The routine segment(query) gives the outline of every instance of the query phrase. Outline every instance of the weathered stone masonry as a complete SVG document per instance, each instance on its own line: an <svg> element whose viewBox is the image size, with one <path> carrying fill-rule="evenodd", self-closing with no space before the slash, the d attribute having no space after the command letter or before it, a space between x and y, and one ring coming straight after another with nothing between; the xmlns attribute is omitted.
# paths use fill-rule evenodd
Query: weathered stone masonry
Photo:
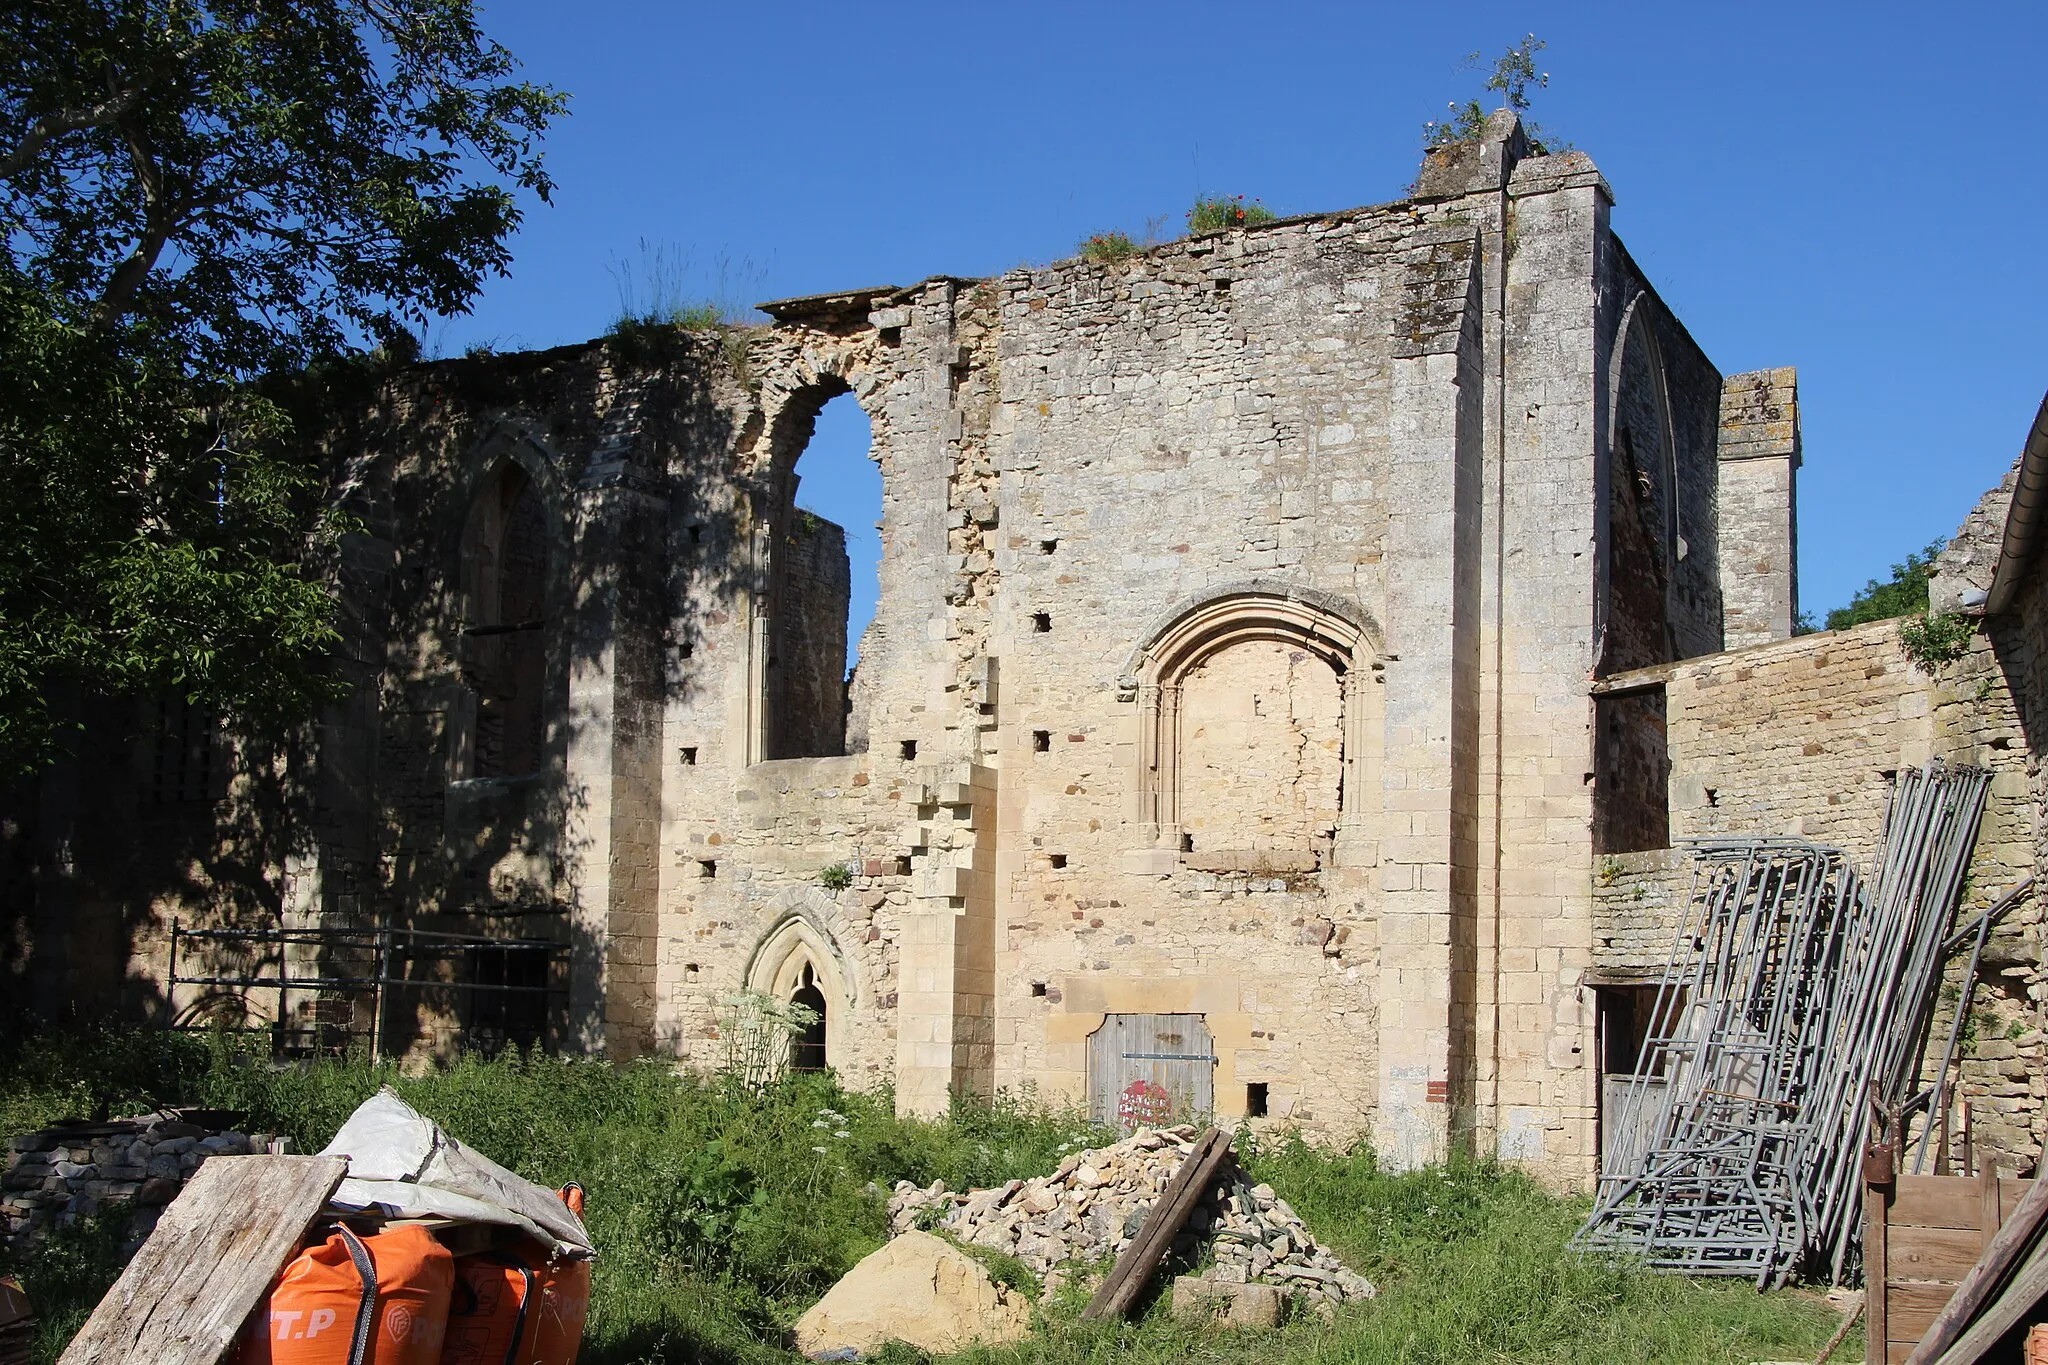
<svg viewBox="0 0 2048 1365"><path fill-rule="evenodd" d="M1266 1113L1330 1135L1369 1133L1390 1161L1410 1164L1476 1145L1566 1182L1586 1179L1597 1156L1595 817L1660 760L1658 720L1621 712L1599 745L1589 681L1788 630L1797 406L1789 370L1722 380L1611 233L1609 187L1584 154L1533 157L1511 116L1478 143L1432 155L1408 201L1185 239L1116 263L1085 262L770 303L773 326L427 365L396 376L330 432L341 500L366 523L341 568L353 694L308 742L189 818L181 858L220 862L237 819L263 833L252 920L434 926L552 935L571 949L555 1042L716 1063L721 1004L741 988L822 991L830 1065L919 1112L997 1086L1082 1098L1109 1015L1200 1017L1218 1114ZM79 994L80 968L55 966L64 907L103 902L125 928L136 1002L162 974L150 937L172 915L218 914L220 879L169 875L92 836L136 796L117 784L42 806L34 916L52 995ZM869 416L883 482L881 603L843 702L833 621L845 597L843 541L793 506L793 470L822 403L851 391ZM385 1020L390 1036L430 1048L441 1020Z"/></svg>

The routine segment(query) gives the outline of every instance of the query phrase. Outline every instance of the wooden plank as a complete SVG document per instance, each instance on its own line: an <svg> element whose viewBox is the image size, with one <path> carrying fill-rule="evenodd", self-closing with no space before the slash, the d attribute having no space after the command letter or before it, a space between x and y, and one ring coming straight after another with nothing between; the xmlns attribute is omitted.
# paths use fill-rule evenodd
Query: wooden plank
<svg viewBox="0 0 2048 1365"><path fill-rule="evenodd" d="M1888 1273L1895 1279L1947 1281L1952 1285L1960 1282L1980 1258L1984 1249L1984 1235L1977 1229L1931 1228L1894 1225L1888 1229Z"/></svg>
<svg viewBox="0 0 2048 1365"><path fill-rule="evenodd" d="M1978 1229L1984 1204L1980 1182L1976 1177L1899 1175L1890 1220L1894 1227L1901 1225ZM2015 1210L2033 1181L2004 1176L1998 1182L2001 1210Z"/></svg>
<svg viewBox="0 0 2048 1365"><path fill-rule="evenodd" d="M158 1225L60 1358L60 1365L119 1365L124 1362L149 1362L153 1365L215 1365L347 1171L345 1158L308 1156L216 1156L205 1162L165 1211Z"/></svg>
<svg viewBox="0 0 2048 1365"><path fill-rule="evenodd" d="M1957 1285L1953 1282L1893 1281L1887 1284L1888 1316L1887 1339L1918 1342L1953 1296Z"/></svg>
<svg viewBox="0 0 2048 1365"><path fill-rule="evenodd" d="M1137 1235L1117 1259L1110 1272L1082 1314L1084 1318L1125 1315L1149 1279L1198 1202L1230 1148L1231 1138L1219 1129L1211 1128L1203 1135L1152 1206Z"/></svg>
<svg viewBox="0 0 2048 1365"><path fill-rule="evenodd" d="M1978 1180L1957 1176L1918 1176L1900 1175L1897 1180L1890 1218L1893 1226L1943 1227L1977 1230L1981 1215L1981 1200Z"/></svg>
<svg viewBox="0 0 2048 1365"><path fill-rule="evenodd" d="M1938 1318L1939 1308L1919 1309L1902 1309L1895 1301L1889 1319L1889 1331L1898 1334L1890 1338L1891 1343L1904 1345L1909 1353L1926 1331Z"/></svg>
<svg viewBox="0 0 2048 1365"><path fill-rule="evenodd" d="M2002 1225L1999 1182L1995 1165L1987 1161L1979 1174L1980 1212L1979 1216L1980 1252L1988 1251L1997 1231Z"/></svg>
<svg viewBox="0 0 2048 1365"><path fill-rule="evenodd" d="M1973 1365L1994 1350L2005 1334L2033 1313L2044 1296L2048 1296L2048 1237L2035 1241L2032 1250L2008 1284L1979 1311L1964 1319L1969 1325L1939 1354L1929 1353L1929 1342L1935 1340L1944 1323L1939 1322L1922 1340L1911 1359L1937 1361L1941 1365ZM2019 1223L2026 1212L2025 1204L2007 1224L2007 1231ZM1962 1301L1962 1290L1950 1307Z"/></svg>
<svg viewBox="0 0 2048 1365"><path fill-rule="evenodd" d="M2011 1218L2004 1222L1976 1265L1972 1267L1939 1317L1923 1336L1912 1357L1913 1365L1924 1365L1947 1356L1965 1332L1991 1302L2029 1247L2034 1246L2044 1218L2048 1218L2048 1183L2036 1176ZM2040 1259L2038 1251L2029 1261Z"/></svg>

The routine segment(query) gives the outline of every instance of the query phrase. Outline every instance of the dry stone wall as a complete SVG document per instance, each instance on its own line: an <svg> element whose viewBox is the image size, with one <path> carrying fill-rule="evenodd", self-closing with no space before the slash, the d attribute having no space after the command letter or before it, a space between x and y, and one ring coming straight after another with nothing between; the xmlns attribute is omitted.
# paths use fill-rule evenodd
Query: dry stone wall
<svg viewBox="0 0 2048 1365"><path fill-rule="evenodd" d="M8 1139L4 1173L0 1175L0 1246L18 1255L40 1246L51 1231L129 1207L127 1250L131 1252L152 1230L162 1210L204 1162L215 1155L243 1155L283 1149L271 1135L211 1129L168 1113L105 1122L61 1125Z"/></svg>

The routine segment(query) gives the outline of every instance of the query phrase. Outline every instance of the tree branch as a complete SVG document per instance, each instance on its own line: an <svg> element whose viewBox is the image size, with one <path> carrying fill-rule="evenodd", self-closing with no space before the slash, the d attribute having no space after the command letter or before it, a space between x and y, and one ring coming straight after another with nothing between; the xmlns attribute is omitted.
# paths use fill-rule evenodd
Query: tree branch
<svg viewBox="0 0 2048 1365"><path fill-rule="evenodd" d="M144 200L145 226L132 251L115 271L95 311L95 320L104 326L125 314L181 219L165 199L162 173L142 135L126 120L117 123L133 164Z"/></svg>
<svg viewBox="0 0 2048 1365"><path fill-rule="evenodd" d="M44 146L54 139L74 132L105 126L122 118L136 108L144 94L147 81L119 92L113 97L89 108L60 110L33 123L13 150L0 157L0 180L11 178L31 164Z"/></svg>

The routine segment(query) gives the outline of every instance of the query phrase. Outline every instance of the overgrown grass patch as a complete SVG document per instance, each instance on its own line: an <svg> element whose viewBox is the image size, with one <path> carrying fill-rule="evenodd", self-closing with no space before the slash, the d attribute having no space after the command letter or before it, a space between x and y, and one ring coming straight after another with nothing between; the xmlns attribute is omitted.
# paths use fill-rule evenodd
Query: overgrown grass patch
<svg viewBox="0 0 2048 1365"><path fill-rule="evenodd" d="M28 1038L0 1057L0 1136L57 1119L181 1102L248 1111L250 1128L288 1133L296 1150L317 1150L359 1102L386 1083L462 1140L540 1183L584 1182L588 1221L599 1248L585 1365L697 1361L792 1362L785 1335L798 1314L885 1236L885 1203L896 1179L969 1188L1049 1172L1066 1152L1107 1138L1078 1115L1022 1097L959 1107L943 1121L897 1119L890 1094L849 1094L824 1076L793 1076L759 1094L721 1079L680 1075L663 1061L620 1065L540 1057L469 1061L417 1079L360 1059L277 1066L221 1040L109 1033ZM1246 1165L1290 1201L1317 1235L1384 1290L1376 1303L1345 1308L1333 1325L1308 1316L1274 1333L1198 1331L1170 1321L1162 1293L1131 1323L1080 1322L1088 1288L1071 1282L1040 1314L1041 1332L1014 1349L968 1353L979 1362L1550 1362L1685 1365L1812 1357L1834 1321L1810 1296L1659 1277L1566 1253L1565 1241L1584 1211L1517 1174L1477 1164L1390 1175L1364 1151L1333 1152L1281 1139L1244 1147ZM36 1358L51 1361L114 1273L118 1228L112 1223L73 1231L18 1268L48 1320ZM891 1347L884 1360L915 1361L916 1353Z"/></svg>
<svg viewBox="0 0 2048 1365"><path fill-rule="evenodd" d="M1126 233L1121 231L1109 231L1092 235L1080 244L1079 253L1082 258L1096 263L1114 263L1127 260L1138 254L1142 247Z"/></svg>
<svg viewBox="0 0 2048 1365"><path fill-rule="evenodd" d="M1276 221L1278 216L1256 199L1247 201L1243 195L1228 196L1205 196L1197 199L1187 213L1188 231L1197 234L1258 225Z"/></svg>

